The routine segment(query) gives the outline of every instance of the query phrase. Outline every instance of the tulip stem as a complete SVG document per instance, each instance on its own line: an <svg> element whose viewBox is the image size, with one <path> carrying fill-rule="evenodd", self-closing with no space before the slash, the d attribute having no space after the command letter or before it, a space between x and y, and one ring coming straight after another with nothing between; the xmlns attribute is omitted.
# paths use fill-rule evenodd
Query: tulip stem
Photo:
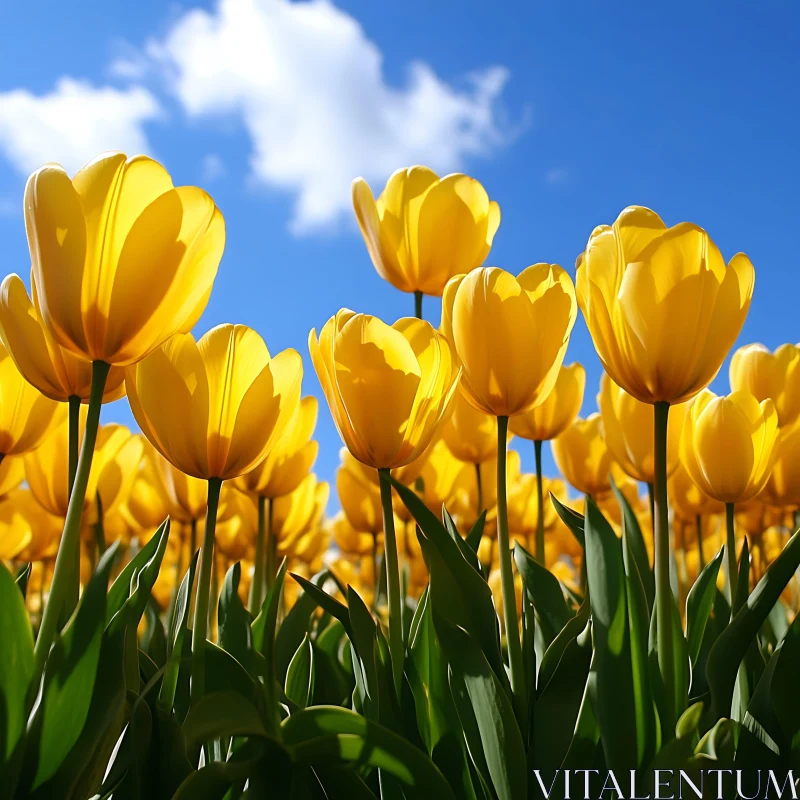
<svg viewBox="0 0 800 800"><path fill-rule="evenodd" d="M699 513L696 517L696 532L698 549L699 563L699 569L698 574L704 568L706 564L703 546L703 536L702 517Z"/></svg>
<svg viewBox="0 0 800 800"><path fill-rule="evenodd" d="M654 531L655 529L655 493L654 486L652 482L648 482L647 485L649 504L650 508L651 522L651 526Z"/></svg>
<svg viewBox="0 0 800 800"><path fill-rule="evenodd" d="M477 514L479 517L483 510L483 501L482 480L481 467L479 463L475 463L476 473L477 497Z"/></svg>
<svg viewBox="0 0 800 800"><path fill-rule="evenodd" d="M110 365L101 361L93 361L92 382L83 442L78 461L73 488L71 493L63 531L56 559L48 601L43 614L34 652L33 692L37 690L55 635L58 621L67 597L77 597L76 585L80 579L79 569L75 571L75 564L80 562L80 530L84 503L95 446L103 397Z"/></svg>
<svg viewBox="0 0 800 800"><path fill-rule="evenodd" d="M401 593L397 546L395 531L390 478L390 471L386 469L379 469L384 531L384 562L386 567L389 614L389 646L395 689L399 699L401 692L402 684L404 653L401 606Z"/></svg>
<svg viewBox="0 0 800 800"><path fill-rule="evenodd" d="M497 416L497 540L499 552L503 606L510 671L511 686L515 709L519 720L523 720L522 713L526 706L523 662L516 605L516 596L509 538L507 503L507 460L508 416Z"/></svg>
<svg viewBox="0 0 800 800"><path fill-rule="evenodd" d="M269 497L266 507L266 584L267 590L271 589L276 577L277 567L277 540L274 534L274 499Z"/></svg>
<svg viewBox="0 0 800 800"><path fill-rule="evenodd" d="M208 480L208 497L206 521L203 541L200 548L199 570L192 636L191 701L193 705L202 697L205 687L205 650L207 634L209 599L217 514L222 481L216 477Z"/></svg>
<svg viewBox="0 0 800 800"><path fill-rule="evenodd" d="M736 594L736 589L738 581L738 570L735 539L735 524L734 503L726 503L726 516L727 538L726 542L728 573L727 587L728 591L728 597L731 607L731 614L733 617L734 609L733 610Z"/></svg>
<svg viewBox="0 0 800 800"><path fill-rule="evenodd" d="M542 440L535 440L534 445L535 463L537 487L537 520L535 557L540 564L544 565L545 561L545 538L544 515L543 481L542 470Z"/></svg>
<svg viewBox="0 0 800 800"><path fill-rule="evenodd" d="M192 518L190 526L190 554L189 552L190 560L193 558L195 553L197 549L197 520Z"/></svg>
<svg viewBox="0 0 800 800"><path fill-rule="evenodd" d="M81 399L77 396L69 396L68 401L68 497L71 495L75 481L80 447L80 415ZM76 607L79 599L79 576L77 580L70 580L67 585L67 591L58 622L58 630L62 629ZM75 550L72 568L75 575L80 576L80 547Z"/></svg>
<svg viewBox="0 0 800 800"><path fill-rule="evenodd" d="M419 320L423 319L422 309L423 295L422 291L414 291L415 311L415 315Z"/></svg>
<svg viewBox="0 0 800 800"><path fill-rule="evenodd" d="M665 402L657 402L654 407L654 511L656 610L658 661L664 689L664 718L662 722L662 731L666 741L674 736L676 700L675 691L673 645L673 597L670 580L670 545L667 494L667 431L669 404Z"/></svg>
<svg viewBox="0 0 800 800"><path fill-rule="evenodd" d="M258 523L254 567L249 596L249 610L254 617L258 615L263 601L263 597L265 562L264 542L265 536L265 529L266 497L258 495L257 499L258 509Z"/></svg>

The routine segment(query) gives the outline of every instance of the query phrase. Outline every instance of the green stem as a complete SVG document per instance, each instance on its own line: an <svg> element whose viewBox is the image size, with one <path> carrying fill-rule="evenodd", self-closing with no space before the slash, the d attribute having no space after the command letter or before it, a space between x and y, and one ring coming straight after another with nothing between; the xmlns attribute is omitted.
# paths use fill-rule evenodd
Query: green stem
<svg viewBox="0 0 800 800"><path fill-rule="evenodd" d="M197 520L192 518L190 526L190 543L189 541L190 548L189 557L192 558L197 550Z"/></svg>
<svg viewBox="0 0 800 800"><path fill-rule="evenodd" d="M96 498L97 521L93 527L96 547L96 563L98 563L106 548L105 544L104 523L103 508L101 496L98 491Z"/></svg>
<svg viewBox="0 0 800 800"><path fill-rule="evenodd" d="M75 584L79 582L79 572L74 569L76 559L79 565L81 520L98 428L103 396L110 365L100 361L94 361L92 372L92 383L84 437L57 556L48 600L43 616L34 652L34 679L30 685L37 688L56 632L58 620L67 597L75 596Z"/></svg>
<svg viewBox="0 0 800 800"><path fill-rule="evenodd" d="M203 541L200 550L197 590L192 637L191 700L194 705L202 696L205 688L205 646L207 635L209 599L217 512L222 481L216 477L208 480L208 498L206 522Z"/></svg>
<svg viewBox="0 0 800 800"><path fill-rule="evenodd" d="M68 497L72 493L78 461L80 446L80 433L79 428L81 399L77 396L69 396L68 404ZM79 579L67 581L67 591L58 622L58 630L62 629L72 614L77 605L79 599L80 573L80 547L75 552L72 568Z"/></svg>
<svg viewBox="0 0 800 800"><path fill-rule="evenodd" d="M423 293L420 291L414 291L415 311L415 316L419 319L423 319L422 310Z"/></svg>
<svg viewBox="0 0 800 800"><path fill-rule="evenodd" d="M477 513L479 517L483 511L483 501L482 480L481 467L480 463L475 463L476 475L477 497Z"/></svg>
<svg viewBox="0 0 800 800"><path fill-rule="evenodd" d="M167 630L171 630L176 607L177 599L180 587L183 577L183 555L184 549L182 545L178 550L178 555L175 569L175 573L169 608L166 617L168 625Z"/></svg>
<svg viewBox="0 0 800 800"><path fill-rule="evenodd" d="M651 525L654 531L655 529L655 494L654 487L653 483L649 482L645 485L647 485L651 519Z"/></svg>
<svg viewBox="0 0 800 800"><path fill-rule="evenodd" d="M269 497L266 509L266 581L267 592L271 589L276 577L277 569L277 538L274 534L274 499Z"/></svg>
<svg viewBox="0 0 800 800"><path fill-rule="evenodd" d="M510 669L510 679L515 708L519 719L523 719L523 711L526 707L523 661L516 605L516 597L509 539L507 503L507 449L508 417L498 415L497 420L497 540L499 555L504 616Z"/></svg>
<svg viewBox="0 0 800 800"><path fill-rule="evenodd" d="M540 564L544 565L545 561L545 540L544 517L543 481L542 470L542 440L535 440L534 445L535 463L537 486L537 501L538 507L537 511L536 548L535 555L536 559Z"/></svg>
<svg viewBox="0 0 800 800"><path fill-rule="evenodd" d="M696 530L699 561L699 572L706 566L703 544L703 538L702 517L699 513L696 517Z"/></svg>
<svg viewBox="0 0 800 800"><path fill-rule="evenodd" d="M372 532L372 563L373 573L372 577L373 585L373 594L372 609L374 613L377 610L378 604L378 538L377 533Z"/></svg>
<svg viewBox="0 0 800 800"><path fill-rule="evenodd" d="M727 587L728 599L731 605L732 614L734 604L738 579L738 569L736 553L735 536L735 516L733 503L726 503L726 507L727 539L726 543L728 574Z"/></svg>
<svg viewBox="0 0 800 800"><path fill-rule="evenodd" d="M258 523L254 567L249 596L249 608L252 615L256 617L260 611L263 601L265 558L264 550L266 497L258 496L257 500L258 506Z"/></svg>
<svg viewBox="0 0 800 800"><path fill-rule="evenodd" d="M388 469L380 469L380 488L383 513L384 535L384 559L387 576L387 589L389 612L389 646L396 694L400 697L402 686L404 651L401 606L401 591L397 549L392 502L391 485L389 479L390 473Z"/></svg>
<svg viewBox="0 0 800 800"><path fill-rule="evenodd" d="M656 616L658 661L665 694L665 717L661 724L664 735L671 738L674 733L676 707L673 646L673 597L670 580L670 544L667 497L667 432L669 403L659 402L654 405L654 509Z"/></svg>

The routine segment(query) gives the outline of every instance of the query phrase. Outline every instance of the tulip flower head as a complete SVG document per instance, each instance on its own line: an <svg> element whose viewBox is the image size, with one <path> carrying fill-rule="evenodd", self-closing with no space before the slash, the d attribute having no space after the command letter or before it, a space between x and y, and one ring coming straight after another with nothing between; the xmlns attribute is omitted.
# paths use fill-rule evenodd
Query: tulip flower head
<svg viewBox="0 0 800 800"><path fill-rule="evenodd" d="M145 436L168 461L184 473L195 478L228 480L244 474L264 459L283 432L297 406L302 375L302 360L295 350L286 350L272 358L261 336L247 326L224 324L210 330L196 343L191 334L178 334L126 372L127 391L133 413Z"/></svg>
<svg viewBox="0 0 800 800"><path fill-rule="evenodd" d="M452 174L440 179L433 171L425 167L416 166L398 170L390 177L383 191L376 201L368 184L361 177L354 180L352 188L353 203L357 220L371 259L379 275L401 291L440 296L448 280L456 274L465 273L483 264L500 223L500 210L498 204L490 200L483 186L474 179L462 174Z"/></svg>
<svg viewBox="0 0 800 800"><path fill-rule="evenodd" d="M495 418L477 409L460 390L456 395L452 405L452 411L442 426L442 439L453 455L461 461L472 464L480 464L497 457L497 424Z"/></svg>
<svg viewBox="0 0 800 800"><path fill-rule="evenodd" d="M599 414L595 413L584 419L578 418L558 437L553 442L553 453L557 466L568 482L578 491L595 497L607 493L611 488L610 479L614 460L605 440L602 420Z"/></svg>
<svg viewBox="0 0 800 800"><path fill-rule="evenodd" d="M123 153L105 153L87 164L71 179L59 164L45 164L30 177L25 190L24 209L36 296L36 307L47 330L60 346L85 360L124 366L137 362L178 332L191 330L207 304L225 242L225 223L212 198L198 187L174 187L171 178L160 164L143 156L128 158Z"/></svg>
<svg viewBox="0 0 800 800"><path fill-rule="evenodd" d="M800 415L800 347L790 344L781 345L772 354L763 344L749 344L738 349L732 357L729 374L732 391L747 391L759 401L769 398L773 400L778 416L779 427L783 428L794 423Z"/></svg>
<svg viewBox="0 0 800 800"><path fill-rule="evenodd" d="M362 463L377 469L390 469L408 465L425 451L448 413L459 379L459 373L447 339L425 321L406 317L390 326L373 316L341 310L324 325L318 340L314 329L309 334L309 348L316 372L340 435L350 452Z"/></svg>
<svg viewBox="0 0 800 800"><path fill-rule="evenodd" d="M565 431L578 415L583 401L585 385L585 370L580 363L561 366L554 386L544 400L526 413L515 416L510 420L509 427L513 434L530 441L545 441L552 440Z"/></svg>
<svg viewBox="0 0 800 800"><path fill-rule="evenodd" d="M772 400L767 399L760 403L753 395L742 391L719 397L709 390L704 390L693 402L687 411L681 439L681 459L693 481L710 497L727 504L741 503L757 495L767 482L777 453L778 417Z"/></svg>
<svg viewBox="0 0 800 800"><path fill-rule="evenodd" d="M781 428L776 445L775 460L768 479L760 496L768 503L776 508L793 509L800 507L800 420L790 426Z"/></svg>
<svg viewBox="0 0 800 800"><path fill-rule="evenodd" d="M736 254L726 266L720 251L702 228L687 222L668 228L654 211L633 205L623 210L612 226L603 225L594 229L584 253L578 257L576 285L578 300L603 366L615 383L641 402L679 404L692 398L713 380L741 329L750 306L755 277L752 264L745 254Z"/></svg>
<svg viewBox="0 0 800 800"><path fill-rule="evenodd" d="M541 263L526 268L516 277L495 267L477 269L466 275L453 278L446 289L443 300L443 330L448 331L463 371L461 389L478 410L497 417L509 417L526 412L543 401L554 387L562 364L577 311L573 284L567 273L559 266Z"/></svg>

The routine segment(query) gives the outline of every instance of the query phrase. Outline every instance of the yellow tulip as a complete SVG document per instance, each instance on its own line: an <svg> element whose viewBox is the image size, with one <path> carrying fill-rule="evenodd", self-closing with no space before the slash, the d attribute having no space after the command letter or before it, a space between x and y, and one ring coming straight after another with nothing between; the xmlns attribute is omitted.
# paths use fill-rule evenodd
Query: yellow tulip
<svg viewBox="0 0 800 800"><path fill-rule="evenodd" d="M761 497L773 506L780 508L795 508L800 506L800 420L792 425L781 430L777 440L774 465L762 492Z"/></svg>
<svg viewBox="0 0 800 800"><path fill-rule="evenodd" d="M537 531L538 515L538 496L536 480L536 475L527 473L518 476L509 486L508 507L509 529L512 535L517 534L527 538ZM544 528L547 532L555 527L558 517L550 497L551 492L561 501L568 504L566 486L562 480L543 478L543 484L544 504L543 502Z"/></svg>
<svg viewBox="0 0 800 800"><path fill-rule="evenodd" d="M580 492L593 496L598 496L608 492L611 488L610 479L614 462L613 457L605 441L602 420L597 412L584 419L578 418L558 437L553 442L553 453L556 464L569 483Z"/></svg>
<svg viewBox="0 0 800 800"><path fill-rule="evenodd" d="M153 448L158 473L163 481L170 503L170 516L181 522L190 523L196 523L205 519L207 511L207 481L187 475L168 461L163 455Z"/></svg>
<svg viewBox="0 0 800 800"><path fill-rule="evenodd" d="M754 396L746 392L734 392L727 396L718 397L709 390L704 390L687 410L680 446L681 459L693 481L710 497L727 504L741 503L757 495L767 482L777 453L778 419L772 400L767 399L759 403Z"/></svg>
<svg viewBox="0 0 800 800"><path fill-rule="evenodd" d="M52 557L56 551L61 530L61 520L47 513L34 498L30 490L24 489L15 489L0 499L0 560L35 561Z"/></svg>
<svg viewBox="0 0 800 800"><path fill-rule="evenodd" d="M162 472L159 467L159 461L167 465L167 469L173 469L142 435L135 436L141 441L143 450L138 471L131 486L125 511L132 526L143 531L154 531L175 509L166 486ZM205 485L193 478L203 489L203 499L205 502ZM186 520L173 519L175 523Z"/></svg>
<svg viewBox="0 0 800 800"><path fill-rule="evenodd" d="M22 377L5 347L0 344L0 456L6 456L26 453L38 447L52 428L57 422L56 416L59 411L59 405L43 395Z"/></svg>
<svg viewBox="0 0 800 800"><path fill-rule="evenodd" d="M32 281L33 301L29 297L22 281L16 274L10 274L0 283L0 338L24 378L48 398L64 403L71 398L77 398L88 404L92 382L92 362L80 358L58 344L44 323L37 306L36 287ZM110 369L104 388L103 403L111 402L125 396L124 369L116 367Z"/></svg>
<svg viewBox="0 0 800 800"><path fill-rule="evenodd" d="M58 344L83 359L122 366L137 362L177 332L191 330L206 306L226 241L223 217L208 194L195 187L173 187L170 176L159 163L140 155L129 159L122 153L105 153L89 163L71 180L61 166L49 163L32 174L26 187L24 204L33 275L42 320Z"/></svg>
<svg viewBox="0 0 800 800"><path fill-rule="evenodd" d="M652 484L655 480L655 464L654 453L655 431L653 407L636 399L614 383L607 374L603 374L597 401L601 415L605 442L614 459L625 473L635 480ZM679 445L685 409L684 404L670 407L667 434L667 476L671 475L677 468L679 461Z"/></svg>
<svg viewBox="0 0 800 800"><path fill-rule="evenodd" d="M458 460L450 451L444 441L438 440L432 447L419 476L420 489L419 494L426 506L437 516L441 516L443 504L447 506L456 482L464 466L463 462Z"/></svg>
<svg viewBox="0 0 800 800"><path fill-rule="evenodd" d="M25 478L24 461L23 457L18 456L14 457L4 457L0 463L0 497L5 496L15 489L18 488Z"/></svg>
<svg viewBox="0 0 800 800"><path fill-rule="evenodd" d="M274 505L274 534L277 541L279 554L289 553L296 541L305 534L315 529L323 517L329 494L329 486L327 482L319 482L315 474L310 473L292 493L276 498Z"/></svg>
<svg viewBox="0 0 800 800"><path fill-rule="evenodd" d="M473 464L479 464L491 459L496 459L497 449L497 423L494 417L478 410L466 398L462 392L458 391L453 402L452 412L442 426L442 438L452 454L461 461Z"/></svg>
<svg viewBox="0 0 800 800"><path fill-rule="evenodd" d="M343 511L334 517L331 525L335 543L339 551L347 555L371 555L375 541L375 537L372 533L359 531L352 525Z"/></svg>
<svg viewBox="0 0 800 800"><path fill-rule="evenodd" d="M651 404L665 402L676 405L692 398L713 380L741 329L748 311L754 284L754 269L745 254L734 255L727 267L717 247L702 228L685 222L668 229L659 216L647 208L632 206L623 210L612 226L603 225L594 229L583 255L578 257L576 285L578 300L600 359L613 381L638 400Z"/></svg>
<svg viewBox="0 0 800 800"><path fill-rule="evenodd" d="M724 511L724 505L706 494L694 481L683 464L679 462L678 466L671 476L668 483L668 495L671 507L676 515L684 521L694 523L697 516L704 516L718 514Z"/></svg>
<svg viewBox="0 0 800 800"><path fill-rule="evenodd" d="M178 469L195 478L227 480L246 473L262 460L282 434L298 402L303 364L297 351L287 350L272 358L260 335L245 326L225 324L212 329L196 343L191 334L178 334L126 372L126 379L132 411L144 434L159 452Z"/></svg>
<svg viewBox="0 0 800 800"><path fill-rule="evenodd" d="M451 174L440 179L433 171L425 167L417 166L398 170L390 178L376 202L368 184L361 177L354 180L352 188L353 203L357 220L371 259L379 275L401 291L440 296L447 281L454 275L467 272L481 265L488 254L500 222L500 210L498 204L490 199L479 181L462 174Z"/></svg>
<svg viewBox="0 0 800 800"><path fill-rule="evenodd" d="M368 474L370 468L363 465L352 456L349 451L343 448L341 453L342 463L337 471L336 482L338 497L345 516L355 530L375 535L383 530L382 509L379 483Z"/></svg>
<svg viewBox="0 0 800 800"><path fill-rule="evenodd" d="M309 350L339 434L351 453L361 462L377 469L391 469L411 463L427 448L446 414L457 385L459 374L447 340L426 322L406 317L389 326L376 317L341 310L324 325L318 341L314 329L309 336Z"/></svg>
<svg viewBox="0 0 800 800"><path fill-rule="evenodd" d="M497 268L481 268L453 279L454 290L448 290L443 301L443 317L449 316L453 346L463 369L461 389L476 408L497 417L509 417L526 412L544 400L554 386L562 364L577 311L573 284L567 273L560 266L541 263L525 268L517 278Z"/></svg>
<svg viewBox="0 0 800 800"><path fill-rule="evenodd" d="M93 463L97 470L96 496L100 505L94 504L89 520L90 524L102 508L104 527L106 518L121 517L117 522L122 525L125 516L119 512L121 506L126 505L141 462L144 450L143 439L138 436L132 436L126 427L109 425L100 427ZM129 435L121 445L117 444L115 433L120 428ZM115 539L106 535L107 542Z"/></svg>
<svg viewBox="0 0 800 800"><path fill-rule="evenodd" d="M778 417L779 427L783 428L793 423L800 415L800 347L792 344L783 344L772 353L763 344L750 344L738 349L732 357L729 374L732 391L748 391L759 401L769 398L773 400Z"/></svg>
<svg viewBox="0 0 800 800"><path fill-rule="evenodd" d="M577 416L582 405L585 386L585 370L581 364L574 363L560 368L554 387L541 403L525 413L512 417L509 423L510 432L529 441L545 441L553 439L565 431Z"/></svg>

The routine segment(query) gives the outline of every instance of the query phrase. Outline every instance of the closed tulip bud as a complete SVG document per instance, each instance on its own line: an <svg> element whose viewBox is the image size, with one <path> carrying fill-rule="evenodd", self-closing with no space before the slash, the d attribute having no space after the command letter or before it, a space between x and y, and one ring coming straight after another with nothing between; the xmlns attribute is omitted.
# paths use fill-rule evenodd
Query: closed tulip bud
<svg viewBox="0 0 800 800"><path fill-rule="evenodd" d="M92 381L92 362L80 358L58 344L43 321L36 302L36 287L32 281L33 301L29 297L22 281L16 274L10 274L0 283L0 338L23 377L44 395L54 401L65 402L74 396L88 404ZM124 369L115 366L109 370L104 389L103 402L108 403L125 396Z"/></svg>
<svg viewBox="0 0 800 800"><path fill-rule="evenodd" d="M519 475L509 488L508 503L509 531L513 534L518 534L525 537L530 536L536 532L538 516L538 496L536 480L536 474L526 474ZM549 496L551 492L562 501L566 503L566 486L562 480L543 478L544 512L544 528L547 532L555 527L558 516Z"/></svg>
<svg viewBox="0 0 800 800"><path fill-rule="evenodd" d="M769 398L774 402L780 428L793 424L800 414L800 347L792 344L783 344L772 353L763 344L750 344L738 349L732 357L729 374L732 391L746 391L753 395L759 402Z"/></svg>
<svg viewBox="0 0 800 800"><path fill-rule="evenodd" d="M555 438L565 431L577 416L582 405L585 386L585 370L581 364L575 363L560 368L554 387L542 402L527 412L511 418L509 428L515 435L530 441L547 441Z"/></svg>
<svg viewBox="0 0 800 800"><path fill-rule="evenodd" d="M447 505L453 492L455 483L459 476L464 466L450 451L445 443L440 440L433 445L419 476L420 489L419 494L426 506L437 516L441 515L443 505Z"/></svg>
<svg viewBox="0 0 800 800"><path fill-rule="evenodd" d="M498 268L482 268L452 280L458 283L455 292L448 292L443 302L453 301L448 312L452 327L452 341L462 368L462 391L474 405L485 413L500 417L508 417L526 412L543 401L554 386L563 360L577 311L573 284L567 273L560 266L541 263L528 267L516 277Z"/></svg>
<svg viewBox="0 0 800 800"><path fill-rule="evenodd" d="M447 340L426 322L409 318L401 319L390 327L375 317L342 309L324 325L318 341L314 329L309 336L309 350L339 434L349 450L360 462L377 469L391 469L409 464L422 454L431 442L447 413L458 382L459 374Z"/></svg>
<svg viewBox="0 0 800 800"><path fill-rule="evenodd" d="M707 389L699 395L687 410L681 441L681 459L694 482L707 494L718 501L728 504L741 503L757 495L766 484L775 459L778 434L778 419L773 402L769 399L759 402L748 392L734 392L728 396L718 397Z"/></svg>
<svg viewBox="0 0 800 800"><path fill-rule="evenodd" d="M626 474L638 482L653 483L655 479L654 443L655 439L653 409L651 405L641 402L616 385L605 373L601 379L601 386L597 401L602 418L605 441L614 459ZM671 475L677 468L679 461L679 445L685 409L684 404L670 408L667 436L667 475Z"/></svg>
<svg viewBox="0 0 800 800"><path fill-rule="evenodd" d="M736 254L727 265L715 244L701 227L685 222L668 229L659 216L647 208L631 206L623 210L613 225L598 226L592 233L584 253L578 259L576 285L578 301L604 368L616 384L643 403L681 403L692 398L713 380L742 327L750 305L754 283L754 269L745 254Z"/></svg>
<svg viewBox="0 0 800 800"><path fill-rule="evenodd" d="M273 506L273 535L277 538L279 555L289 551L297 539L315 528L323 517L329 494L329 486L327 482L319 482L315 474L310 473L293 492L275 499Z"/></svg>
<svg viewBox="0 0 800 800"><path fill-rule="evenodd" d="M671 476L668 483L668 494L670 506L678 517L685 521L695 523L696 517L724 513L724 505L707 494L695 483L683 464L679 462L678 466Z"/></svg>
<svg viewBox="0 0 800 800"><path fill-rule="evenodd" d="M116 537L108 534L110 529L106 525L105 518L121 517L117 521L122 531L125 515L120 512L120 508L126 505L130 496L132 487L137 476L144 449L142 438L138 436L131 436L127 428L120 426L102 426L99 431L93 466L97 464L96 496L99 500L100 506L94 503L88 520L90 524L96 521L100 508L103 514L107 542L113 542ZM129 435L120 445L116 433L120 429Z"/></svg>
<svg viewBox="0 0 800 800"><path fill-rule="evenodd" d="M206 306L224 247L225 233L223 217L208 194L195 187L173 187L170 176L159 163L142 156L128 158L122 153L105 153L89 163L71 180L61 166L49 163L33 173L26 185L24 207L33 274L42 321L59 345L85 360L124 366L140 360L177 332L191 330Z"/></svg>
<svg viewBox="0 0 800 800"><path fill-rule="evenodd" d="M558 437L553 442L553 453L557 466L568 482L577 490L591 496L599 496L611 490L610 478L614 461L604 437L602 420L599 414L595 413L584 419L578 418Z"/></svg>
<svg viewBox="0 0 800 800"><path fill-rule="evenodd" d="M37 448L58 421L59 405L43 395L23 378L4 346L0 345L0 457L25 453Z"/></svg>
<svg viewBox="0 0 800 800"><path fill-rule="evenodd" d="M317 420L318 402L315 397L305 397L300 401L282 435L265 459L252 470L236 480L236 486L241 490L261 497L274 498L290 493L296 489L307 475L316 458L318 451L318 443L311 440Z"/></svg>
<svg viewBox="0 0 800 800"><path fill-rule="evenodd" d="M155 454L158 471L162 478L170 501L170 516L181 522L188 523L204 520L207 512L207 502L208 486L205 480L189 476L173 465L159 452L153 448Z"/></svg>
<svg viewBox="0 0 800 800"><path fill-rule="evenodd" d="M30 491L25 489L16 489L0 499L0 560L35 561L46 558L51 558L56 552L61 531L61 520L47 513L37 502Z"/></svg>
<svg viewBox="0 0 800 800"><path fill-rule="evenodd" d="M367 469L346 450L342 449L342 462L337 472L336 480L337 492L342 509L348 520L355 530L372 534L383 531L381 500L379 483L367 473Z"/></svg>
<svg viewBox="0 0 800 800"><path fill-rule="evenodd" d="M477 409L467 400L462 391L458 391L453 402L452 412L442 426L442 438L451 453L460 461L472 464L480 464L497 457L497 423L495 418Z"/></svg>
<svg viewBox="0 0 800 800"><path fill-rule="evenodd" d="M374 545L374 537L372 533L360 531L355 529L344 512L340 512L332 521L332 527L333 537L337 547L341 552L347 555L367 555L371 553Z"/></svg>
<svg viewBox="0 0 800 800"><path fill-rule="evenodd" d="M791 426L781 429L776 445L775 459L773 467L761 495L768 503L779 508L793 508L800 507L800 420Z"/></svg>
<svg viewBox="0 0 800 800"><path fill-rule="evenodd" d="M195 478L228 480L246 473L262 460L282 434L298 403L303 364L297 351L287 350L272 358L261 336L245 326L225 324L212 329L196 343L191 334L178 334L142 361L126 370L126 382L132 411L144 434L159 452L178 469Z"/></svg>
<svg viewBox="0 0 800 800"><path fill-rule="evenodd" d="M398 170L390 177L383 191L376 201L368 184L361 178L354 180L352 188L353 203L357 220L371 259L379 275L401 291L440 296L447 281L454 275L467 272L481 265L488 254L500 222L500 210L498 204L490 199L479 181L462 174L450 174L441 179L427 167L416 166Z"/></svg>
<svg viewBox="0 0 800 800"><path fill-rule="evenodd" d="M175 510L176 502L171 498L165 482L164 473L159 466L159 462L163 463L167 469L173 469L142 435L136 435L142 444L142 457L128 497L125 511L132 526L143 531L154 531ZM175 518L175 522L188 520Z"/></svg>

